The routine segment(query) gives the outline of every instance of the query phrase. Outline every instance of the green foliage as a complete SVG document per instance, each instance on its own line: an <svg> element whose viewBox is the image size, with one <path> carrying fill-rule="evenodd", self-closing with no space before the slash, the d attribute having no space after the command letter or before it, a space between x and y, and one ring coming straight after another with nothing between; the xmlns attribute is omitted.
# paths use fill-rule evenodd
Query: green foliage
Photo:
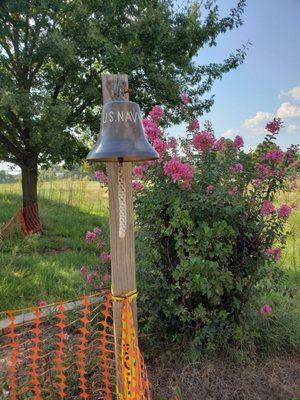
<svg viewBox="0 0 300 400"><path fill-rule="evenodd" d="M246 153L229 140L220 152L212 148L199 151L191 150L194 141L190 138L181 140L181 148L176 150L176 154L167 151L159 161L147 169L144 175L144 188L136 193L136 201L140 262L139 269L142 315L142 329L147 339L147 344L151 347L172 341L177 342L192 340L194 346L205 346L211 350L244 340L241 330L252 302L268 289L261 283L269 279L271 287L275 288L276 278L281 283L283 278L280 274L274 275L275 259L267 255L267 250L284 246L286 238L285 225L286 220L274 210L266 214L262 213L262 205L280 191L287 191L292 170L292 162L295 158L293 146L280 161L268 161L264 156L259 158L259 162L270 168L268 177L260 180L259 185L254 184L258 176L257 155ZM193 167L193 178L190 188L166 175L166 164L176 159ZM234 172L233 165L243 166L241 172ZM260 305L256 304L254 313L259 316ZM275 142L274 134L270 140Z"/></svg>
<svg viewBox="0 0 300 400"><path fill-rule="evenodd" d="M112 1L94 0L83 1L55 0L7 0L0 3L0 159L33 169L36 164L44 166L64 161L66 166L84 158L87 152L86 143L99 132L99 107L102 103L101 86L101 75L105 72L113 73L120 72L128 73L132 89L131 99L137 100L146 111L155 102L170 106L176 103L180 92L189 89L191 97L195 101L194 108L197 113L208 111L213 99L199 101L203 94L211 89L214 80L221 78L223 74L236 67L243 61L245 54L243 49L239 50L222 63L196 67L191 60L205 44L215 45L218 35L241 25L241 17L245 4L245 0L239 0L236 7L232 9L228 17L220 18L218 7L207 2L205 9L196 2L184 9L175 12L172 2L151 0Z"/></svg>

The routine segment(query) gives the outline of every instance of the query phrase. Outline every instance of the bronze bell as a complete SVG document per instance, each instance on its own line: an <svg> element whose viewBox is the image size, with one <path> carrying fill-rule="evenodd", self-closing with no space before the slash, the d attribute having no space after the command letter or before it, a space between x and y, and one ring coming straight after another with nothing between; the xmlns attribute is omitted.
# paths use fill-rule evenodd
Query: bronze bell
<svg viewBox="0 0 300 400"><path fill-rule="evenodd" d="M124 100L118 99L105 104L102 111L101 130L100 136L94 147L89 153L87 157L88 161L122 162L141 161L153 160L159 158L158 154L146 139L144 129L142 124L140 106L136 103Z"/></svg>

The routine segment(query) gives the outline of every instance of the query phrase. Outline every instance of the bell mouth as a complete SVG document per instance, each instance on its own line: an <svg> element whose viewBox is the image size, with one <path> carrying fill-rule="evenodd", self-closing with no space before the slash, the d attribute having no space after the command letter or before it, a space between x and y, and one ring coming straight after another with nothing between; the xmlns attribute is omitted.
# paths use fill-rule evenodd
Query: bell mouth
<svg viewBox="0 0 300 400"><path fill-rule="evenodd" d="M87 159L90 162L130 162L149 161L154 160L159 158L159 156L155 156L147 154L144 155L144 156L140 154L136 155L118 155L115 154L111 155L102 155L99 157L88 156Z"/></svg>

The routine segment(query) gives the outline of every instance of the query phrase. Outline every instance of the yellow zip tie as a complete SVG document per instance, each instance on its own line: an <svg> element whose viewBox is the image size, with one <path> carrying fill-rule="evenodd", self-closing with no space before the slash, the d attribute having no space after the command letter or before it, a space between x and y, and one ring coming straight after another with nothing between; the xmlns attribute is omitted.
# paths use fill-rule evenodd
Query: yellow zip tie
<svg viewBox="0 0 300 400"><path fill-rule="evenodd" d="M138 293L137 289L130 291L129 292L122 296L115 296L113 293L112 289L111 288L112 300L116 302L121 302L125 300L129 300L127 301L131 302L137 299Z"/></svg>

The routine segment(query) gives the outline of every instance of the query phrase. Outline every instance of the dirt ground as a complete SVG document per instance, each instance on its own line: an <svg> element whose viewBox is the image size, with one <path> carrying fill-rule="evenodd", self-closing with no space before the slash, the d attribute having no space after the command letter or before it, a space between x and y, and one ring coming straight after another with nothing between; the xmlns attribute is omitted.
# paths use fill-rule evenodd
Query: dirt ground
<svg viewBox="0 0 300 400"><path fill-rule="evenodd" d="M158 360L148 368L150 373L150 380L153 386L153 400L249 400L300 400L300 357L295 356L273 357L255 364L243 365L238 365L221 358L207 358L200 362L188 365L179 355L167 361Z"/></svg>

